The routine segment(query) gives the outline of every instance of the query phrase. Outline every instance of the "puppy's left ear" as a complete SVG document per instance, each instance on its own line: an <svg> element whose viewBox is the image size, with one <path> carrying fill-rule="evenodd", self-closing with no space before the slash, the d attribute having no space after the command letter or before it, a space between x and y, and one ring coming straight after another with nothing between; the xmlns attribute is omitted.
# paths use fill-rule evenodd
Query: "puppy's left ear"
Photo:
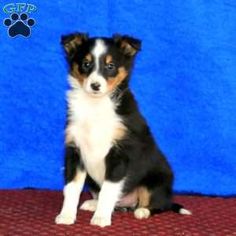
<svg viewBox="0 0 236 236"><path fill-rule="evenodd" d="M83 44L88 38L88 34L84 33L72 33L74 34L65 35L61 37L61 43L63 46L66 53L69 58L73 57L73 56L76 51L77 47Z"/></svg>
<svg viewBox="0 0 236 236"><path fill-rule="evenodd" d="M124 54L128 56L134 56L137 52L141 50L141 42L140 40L126 35L122 36L118 34L114 34L116 35L113 35L113 39L115 43L119 46Z"/></svg>

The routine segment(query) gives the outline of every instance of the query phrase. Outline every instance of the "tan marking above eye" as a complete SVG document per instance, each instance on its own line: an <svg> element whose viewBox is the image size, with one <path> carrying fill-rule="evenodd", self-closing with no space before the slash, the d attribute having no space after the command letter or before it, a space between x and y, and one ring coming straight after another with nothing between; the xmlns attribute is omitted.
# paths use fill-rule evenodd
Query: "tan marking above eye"
<svg viewBox="0 0 236 236"><path fill-rule="evenodd" d="M90 62L92 61L92 55L91 54L87 54L85 57L85 61L86 60Z"/></svg>
<svg viewBox="0 0 236 236"><path fill-rule="evenodd" d="M113 60L112 56L110 55L106 55L105 59L105 63L108 64L112 62Z"/></svg>

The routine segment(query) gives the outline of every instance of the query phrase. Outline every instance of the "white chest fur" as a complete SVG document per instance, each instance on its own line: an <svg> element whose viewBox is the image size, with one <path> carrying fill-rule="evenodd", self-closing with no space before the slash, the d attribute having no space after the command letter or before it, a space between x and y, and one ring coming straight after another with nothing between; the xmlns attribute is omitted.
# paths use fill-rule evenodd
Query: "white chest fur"
<svg viewBox="0 0 236 236"><path fill-rule="evenodd" d="M106 96L99 98L95 98L88 96L83 90L75 89L68 92L69 118L69 124L67 128L67 136L79 147L85 167L89 175L100 185L101 185L104 180L105 170L105 165L104 161L106 156L113 145L115 140L120 134L120 130L124 130L124 126L119 117L115 112L115 105L110 98Z"/></svg>

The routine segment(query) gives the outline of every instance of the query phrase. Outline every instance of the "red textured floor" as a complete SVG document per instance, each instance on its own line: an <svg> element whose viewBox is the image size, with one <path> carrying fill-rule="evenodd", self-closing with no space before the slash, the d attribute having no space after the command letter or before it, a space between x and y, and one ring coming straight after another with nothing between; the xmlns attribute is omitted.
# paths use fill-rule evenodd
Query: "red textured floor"
<svg viewBox="0 0 236 236"><path fill-rule="evenodd" d="M134 236L138 235L179 236L231 236L236 235L236 198L217 198L193 196L177 196L175 200L184 205L193 212L193 216L186 216L180 215L170 212L163 213L141 221L134 218L132 213L114 212L113 217L112 226L104 228L89 225L90 218L92 217L92 213L84 211L80 211L75 225L68 226L58 225L54 225L54 219L60 209L62 201L62 193L55 191L24 190L18 191L7 191L2 190L0 193L0 236L42 236L63 236L67 235L80 236L86 235L93 236L105 235ZM83 193L82 201L89 196Z"/></svg>

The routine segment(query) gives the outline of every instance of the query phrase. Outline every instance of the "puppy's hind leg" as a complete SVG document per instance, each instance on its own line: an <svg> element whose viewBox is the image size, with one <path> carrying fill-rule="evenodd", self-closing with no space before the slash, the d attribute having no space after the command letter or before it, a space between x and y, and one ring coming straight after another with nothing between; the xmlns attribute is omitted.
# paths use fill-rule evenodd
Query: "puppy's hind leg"
<svg viewBox="0 0 236 236"><path fill-rule="evenodd" d="M150 200L151 194L147 188L145 187L139 187L137 192L138 194L138 207L134 212L134 214L135 218L140 219L144 219L148 218L151 214L149 207L150 205Z"/></svg>
<svg viewBox="0 0 236 236"><path fill-rule="evenodd" d="M80 207L81 210L89 211L93 212L96 211L97 207L98 200L96 199L88 199L90 200L86 200Z"/></svg>

